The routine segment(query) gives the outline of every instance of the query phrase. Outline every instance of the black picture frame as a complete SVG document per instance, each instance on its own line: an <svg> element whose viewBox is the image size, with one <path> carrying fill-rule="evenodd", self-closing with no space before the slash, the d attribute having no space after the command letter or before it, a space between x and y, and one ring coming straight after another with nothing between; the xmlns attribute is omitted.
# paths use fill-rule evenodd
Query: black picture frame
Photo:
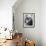
<svg viewBox="0 0 46 46"><path fill-rule="evenodd" d="M26 28L34 28L35 26L35 13L23 13L23 27Z"/></svg>

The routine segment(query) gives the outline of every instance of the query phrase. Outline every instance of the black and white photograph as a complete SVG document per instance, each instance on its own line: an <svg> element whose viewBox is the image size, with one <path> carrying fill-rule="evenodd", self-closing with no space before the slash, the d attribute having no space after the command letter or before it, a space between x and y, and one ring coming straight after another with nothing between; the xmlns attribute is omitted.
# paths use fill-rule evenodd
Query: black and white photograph
<svg viewBox="0 0 46 46"><path fill-rule="evenodd" d="M31 28L35 27L35 13L24 13L23 16L23 26L28 28L31 27Z"/></svg>

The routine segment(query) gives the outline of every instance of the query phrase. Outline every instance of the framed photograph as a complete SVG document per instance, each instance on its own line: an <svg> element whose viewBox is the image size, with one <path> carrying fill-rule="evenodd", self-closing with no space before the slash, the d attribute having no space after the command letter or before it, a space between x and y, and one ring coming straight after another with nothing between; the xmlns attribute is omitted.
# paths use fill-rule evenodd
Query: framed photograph
<svg viewBox="0 0 46 46"><path fill-rule="evenodd" d="M35 26L35 13L23 13L23 26L26 28L34 28Z"/></svg>

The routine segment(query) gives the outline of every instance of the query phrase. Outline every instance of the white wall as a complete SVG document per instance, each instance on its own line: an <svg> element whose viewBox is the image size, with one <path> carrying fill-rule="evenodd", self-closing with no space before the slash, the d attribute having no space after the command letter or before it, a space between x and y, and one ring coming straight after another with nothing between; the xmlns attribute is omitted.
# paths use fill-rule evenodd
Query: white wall
<svg viewBox="0 0 46 46"><path fill-rule="evenodd" d="M6 27L10 29L12 28L12 8L13 4L17 1L15 0L0 0L0 27Z"/></svg>
<svg viewBox="0 0 46 46"><path fill-rule="evenodd" d="M20 6L19 4L17 8L16 5L17 3L14 5L13 10L15 18L14 17L15 21L15 28L19 31L17 32L22 32L24 36L24 38L26 38L31 39L35 41L36 46L41 46L41 31L42 33L40 26L41 28L40 21L41 17L40 19L41 15L41 0L22 0L24 1L20 3ZM35 27L33 28L24 28L23 25L23 13L35 13Z"/></svg>
<svg viewBox="0 0 46 46"><path fill-rule="evenodd" d="M42 46L46 46L46 0L42 0L41 3L41 18L40 16L41 20L40 18L41 30L41 34L42 42Z"/></svg>

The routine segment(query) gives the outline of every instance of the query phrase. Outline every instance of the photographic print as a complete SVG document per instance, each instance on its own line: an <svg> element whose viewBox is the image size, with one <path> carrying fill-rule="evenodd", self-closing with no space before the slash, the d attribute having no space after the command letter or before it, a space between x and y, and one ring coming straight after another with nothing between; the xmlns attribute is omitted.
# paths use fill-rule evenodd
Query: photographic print
<svg viewBox="0 0 46 46"><path fill-rule="evenodd" d="M35 27L35 13L24 13L23 16L23 26L26 27L31 27L31 28Z"/></svg>

